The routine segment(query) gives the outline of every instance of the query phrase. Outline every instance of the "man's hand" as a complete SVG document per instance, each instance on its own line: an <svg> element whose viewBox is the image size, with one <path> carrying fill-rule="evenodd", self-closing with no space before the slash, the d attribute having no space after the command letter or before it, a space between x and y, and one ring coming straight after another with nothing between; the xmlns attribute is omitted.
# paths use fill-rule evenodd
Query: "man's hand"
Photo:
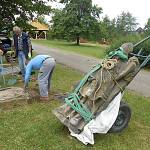
<svg viewBox="0 0 150 150"><path fill-rule="evenodd" d="M28 87L26 86L24 86L24 91L26 99L29 100L30 99L30 95L28 89Z"/></svg>
<svg viewBox="0 0 150 150"><path fill-rule="evenodd" d="M31 52L28 53L28 58L31 59Z"/></svg>
<svg viewBox="0 0 150 150"><path fill-rule="evenodd" d="M25 84L24 88L24 92L27 93L28 93L28 88Z"/></svg>

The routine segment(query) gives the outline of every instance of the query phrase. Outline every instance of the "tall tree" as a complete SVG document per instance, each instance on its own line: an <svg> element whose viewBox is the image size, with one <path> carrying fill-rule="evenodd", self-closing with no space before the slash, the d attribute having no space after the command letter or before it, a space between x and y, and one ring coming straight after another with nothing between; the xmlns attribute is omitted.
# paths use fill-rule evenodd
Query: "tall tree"
<svg viewBox="0 0 150 150"><path fill-rule="evenodd" d="M65 35L64 31L65 33L65 28L63 24L64 22L63 11L58 9L54 9L56 10L53 10L52 20L50 22L51 26L50 29L51 27L50 33L53 38L56 37L54 38L60 39L64 39Z"/></svg>
<svg viewBox="0 0 150 150"><path fill-rule="evenodd" d="M79 41L81 36L84 37L90 37L91 34L95 34L99 28L98 27L98 20L102 12L102 8L98 7L95 4L93 7L92 2L92 0L79 0L81 1L75 0L61 0L60 2L65 4L65 7L61 10L56 12L54 17L53 18L53 24L52 28L59 34L59 33L63 35L64 35L65 38L70 39L76 39L77 46L78 44L79 46ZM61 30L58 30L59 29Z"/></svg>
<svg viewBox="0 0 150 150"><path fill-rule="evenodd" d="M108 16L106 15L100 23L100 30L101 38L107 39L111 40L116 34L115 19L111 20L110 20Z"/></svg>
<svg viewBox="0 0 150 150"><path fill-rule="evenodd" d="M13 25L14 24L21 25L19 26L26 27L27 25L27 21L33 18L35 14L40 14L40 15L44 14L48 14L50 12L51 8L48 6L46 6L46 3L50 0L12 0L1 0L0 5L0 10L1 8L0 15L0 30L9 29L11 29Z"/></svg>
<svg viewBox="0 0 150 150"><path fill-rule="evenodd" d="M142 48L145 54L145 55L149 55L150 53L150 44L149 40L147 41L142 45L143 47ZM146 36L150 36L150 18L148 18L147 22L144 28L144 35ZM149 60L149 62L150 62L150 61Z"/></svg>
<svg viewBox="0 0 150 150"><path fill-rule="evenodd" d="M136 21L136 18L132 16L132 14L128 12L127 13L123 12L122 11L121 15L118 16L116 20L116 26L119 33L125 33L123 34L131 32L135 30L138 24Z"/></svg>

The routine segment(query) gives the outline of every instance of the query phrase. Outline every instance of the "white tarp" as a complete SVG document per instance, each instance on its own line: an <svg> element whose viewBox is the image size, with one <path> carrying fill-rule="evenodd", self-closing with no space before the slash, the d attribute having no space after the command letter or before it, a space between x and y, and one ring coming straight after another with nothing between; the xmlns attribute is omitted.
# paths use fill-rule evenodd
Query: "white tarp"
<svg viewBox="0 0 150 150"><path fill-rule="evenodd" d="M83 131L79 134L76 134L74 133L70 130L71 133L70 134L75 137L80 141L86 145L89 143L90 144L94 144L94 133L99 133L106 134L112 126L114 123L117 117L119 111L120 103L122 96L120 92L108 106L105 110L100 113L96 118L92 120L85 126Z"/></svg>

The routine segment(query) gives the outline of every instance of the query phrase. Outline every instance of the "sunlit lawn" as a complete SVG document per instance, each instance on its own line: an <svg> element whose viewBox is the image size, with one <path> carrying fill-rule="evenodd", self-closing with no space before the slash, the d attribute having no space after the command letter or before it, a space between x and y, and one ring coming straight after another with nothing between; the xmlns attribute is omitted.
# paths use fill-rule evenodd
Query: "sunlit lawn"
<svg viewBox="0 0 150 150"><path fill-rule="evenodd" d="M90 56L98 58L103 58L105 56L106 46L98 44L86 43L81 43L80 46L75 45L75 43L63 41L57 40L34 40L31 42L38 44L46 45L47 46L51 48L57 48L61 50L72 52L78 53L84 55Z"/></svg>
<svg viewBox="0 0 150 150"><path fill-rule="evenodd" d="M126 92L124 98L132 108L132 116L131 121L128 128L121 133L117 134L108 134L104 135L96 134L95 137L95 145L91 146L91 145L86 146L74 138L71 137L67 128L64 127L57 118L53 115L51 111L62 103L60 101L53 98L50 102L45 104L41 103L35 102L31 104L27 104L26 102L18 104L17 102L15 103L9 104L8 108L1 105L0 108L0 150L86 150L90 149L99 150L149 150L150 146L150 98L145 98L137 95L131 92ZM75 71L63 66L57 64L53 77L52 87L53 91L60 93L61 92L66 92L70 90L72 84L80 79L82 75ZM31 86L36 83L32 83Z"/></svg>

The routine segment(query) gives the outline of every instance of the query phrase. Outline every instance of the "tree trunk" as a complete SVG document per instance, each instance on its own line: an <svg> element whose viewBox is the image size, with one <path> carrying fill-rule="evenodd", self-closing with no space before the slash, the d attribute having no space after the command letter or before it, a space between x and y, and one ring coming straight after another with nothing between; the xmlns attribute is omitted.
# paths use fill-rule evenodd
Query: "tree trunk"
<svg viewBox="0 0 150 150"><path fill-rule="evenodd" d="M80 36L77 36L76 41L78 46L79 44L80 46Z"/></svg>

